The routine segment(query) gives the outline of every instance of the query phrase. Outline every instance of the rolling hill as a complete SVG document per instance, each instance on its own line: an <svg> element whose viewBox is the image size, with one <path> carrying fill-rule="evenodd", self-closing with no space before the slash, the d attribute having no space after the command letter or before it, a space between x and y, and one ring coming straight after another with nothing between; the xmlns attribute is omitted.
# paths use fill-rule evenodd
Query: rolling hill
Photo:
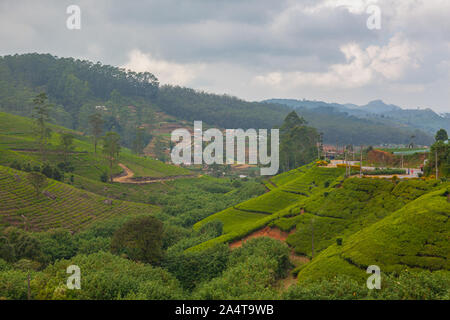
<svg viewBox="0 0 450 320"><path fill-rule="evenodd" d="M32 231L41 231L49 229L62 228L75 232L83 229L96 222L117 216L157 212L159 208L151 205L117 200L111 200L93 193L84 191L63 183L48 178L48 184L41 195L37 197L32 186L27 180L25 172L5 167L0 165L0 227L13 225Z"/></svg>
<svg viewBox="0 0 450 320"><path fill-rule="evenodd" d="M232 243L267 227L279 229L288 232L286 242L296 254L312 258L312 262L301 265L295 271L298 275L299 281L320 279L344 274L359 280L366 278L365 268L372 264L380 265L382 271L390 273L405 270L450 270L448 260L450 253L448 242L450 231L448 220L450 205L447 198L450 191L450 183L433 180L414 179L397 182L387 179L355 178L344 178L342 169L318 167L312 164L273 177L265 183L272 191L212 215L194 225L197 230L209 222L217 220L223 223L223 234L189 249L187 251L200 251L220 243ZM312 232L314 232L314 255L312 251Z"/></svg>
<svg viewBox="0 0 450 320"><path fill-rule="evenodd" d="M315 259L301 270L298 275L299 281L331 277L341 273L359 279L367 278L365 271L368 266L374 264L379 266L382 272L388 273L406 270L412 271L423 269L434 271L439 270L450 270L449 256L450 252L449 242L450 231L449 222L450 204L447 199L450 189L448 184L435 191L427 193L413 201L381 220L355 233L344 240L341 246L334 244L326 249Z"/></svg>
<svg viewBox="0 0 450 320"><path fill-rule="evenodd" d="M42 161L41 157L38 153L33 131L34 124L32 119L0 112L0 165L10 166L15 160L23 165L30 163L31 168L35 165L42 165ZM74 148L71 152L70 161L74 168L74 175L79 176L93 180L98 180L102 173L107 170L107 164L100 150L95 155L93 145L89 137L80 132L54 125L49 125L53 132L52 136L49 142L48 162L54 166L63 161L63 156L58 145L60 134L65 132L70 133L75 137L74 142ZM150 177L155 178L184 175L189 175L190 171L176 166L168 165L156 160L146 157L145 158L136 156L129 149L123 148L122 149L119 161L129 168L135 173L135 177ZM120 174L124 170L116 164L113 169L114 174Z"/></svg>
<svg viewBox="0 0 450 320"><path fill-rule="evenodd" d="M161 135L160 124L166 122L170 126L186 127L186 121L201 120L207 125L220 128L270 128L281 125L283 120L291 110L291 101L273 100L262 102L251 102L227 95L218 95L170 85L160 86L156 77L150 73L136 73L111 66L68 58L60 58L47 54L35 53L0 57L0 111L26 116L30 114L33 107L32 98L44 90L54 105L52 119L53 123L77 130L87 132L89 115L95 112L101 113L105 121L104 126L105 131L115 131L119 133L125 146L132 147L137 135L137 128L144 128L144 141L147 145L154 137ZM432 137L420 129L429 131L436 127L436 119L426 118L420 115L409 122L392 118L370 117L365 116L369 112L336 104L316 103L311 107L311 102L295 101L297 110L310 124L324 133L324 142L329 143L374 145L388 143L402 144L409 143L411 135L415 135L416 143L426 145L432 142ZM421 121L422 126L418 128L413 125Z"/></svg>

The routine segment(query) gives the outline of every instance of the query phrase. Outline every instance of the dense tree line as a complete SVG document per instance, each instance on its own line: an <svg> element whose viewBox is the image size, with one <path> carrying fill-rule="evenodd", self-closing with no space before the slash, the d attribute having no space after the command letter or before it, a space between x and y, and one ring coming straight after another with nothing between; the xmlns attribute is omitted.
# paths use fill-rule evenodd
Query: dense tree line
<svg viewBox="0 0 450 320"><path fill-rule="evenodd" d="M281 125L284 119L291 109L285 105L270 103L249 102L227 95L220 95L201 92L188 88L167 85L160 87L157 78L149 72L138 73L111 66L70 58L58 58L49 54L34 54L29 54L0 57L0 110L26 116L30 115L33 107L32 100L36 94L44 90L54 106L50 117L54 123L75 129L87 131L89 124L89 118L92 114L102 113L104 131L114 131L120 134L124 145L130 147L140 139L146 143L152 138L147 130L141 133L137 130L142 124L152 124L155 120L154 111L162 111L179 119L192 121L201 120L210 125L222 128L270 128ZM365 145L387 143L410 143L411 136L415 136L415 144L431 144L430 136L422 132L400 127L385 119L378 121L362 119L325 107L319 107L314 109L298 108L297 112L307 120L309 125L324 133L324 143L331 143ZM98 110L95 106L104 106L107 108Z"/></svg>
<svg viewBox="0 0 450 320"><path fill-rule="evenodd" d="M218 126L222 128L271 128L282 123L283 119L289 111L287 107L279 105L271 105L254 102L249 102L227 95L219 95L196 91L192 89L175 86L164 85L160 88L158 94L157 104L164 112L189 121L200 120L212 125Z"/></svg>

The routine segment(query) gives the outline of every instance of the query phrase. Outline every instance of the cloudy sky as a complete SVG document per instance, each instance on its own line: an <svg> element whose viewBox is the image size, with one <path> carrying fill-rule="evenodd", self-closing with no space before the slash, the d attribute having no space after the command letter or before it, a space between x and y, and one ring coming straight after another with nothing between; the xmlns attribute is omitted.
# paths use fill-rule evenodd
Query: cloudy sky
<svg viewBox="0 0 450 320"><path fill-rule="evenodd" d="M59 56L81 58L136 70L153 72L162 83L177 84L216 93L226 93L250 100L273 98L315 99L331 102L364 104L371 100L380 99L406 108L429 107L440 112L450 112L450 0L177 0L120 1L106 0L56 0L52 1L0 0L0 55L32 52L49 53ZM65 24L70 15L65 11L69 5L78 5L81 10L81 30L69 30ZM376 23L379 11L381 29L368 29Z"/></svg>

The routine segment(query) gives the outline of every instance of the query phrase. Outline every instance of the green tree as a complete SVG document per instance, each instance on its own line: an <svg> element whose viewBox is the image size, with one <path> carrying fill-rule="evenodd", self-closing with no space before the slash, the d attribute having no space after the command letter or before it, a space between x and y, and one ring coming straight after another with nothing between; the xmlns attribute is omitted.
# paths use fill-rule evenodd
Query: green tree
<svg viewBox="0 0 450 320"><path fill-rule="evenodd" d="M136 136L134 141L133 142L133 151L138 155L139 155L143 154L144 144L144 129L142 128L137 128L136 132Z"/></svg>
<svg viewBox="0 0 450 320"><path fill-rule="evenodd" d="M94 144L94 151L96 154L98 141L99 140L102 134L103 130L103 126L104 122L100 114L98 113L94 113L96 114L92 114L89 118L89 122L91 127L91 131L93 136Z"/></svg>
<svg viewBox="0 0 450 320"><path fill-rule="evenodd" d="M155 139L154 146L154 153L157 159L163 162L165 162L166 158L166 152L165 154L166 145L163 140L160 136L155 136L154 139Z"/></svg>
<svg viewBox="0 0 450 320"><path fill-rule="evenodd" d="M103 152L106 156L108 160L109 164L109 172L110 180L112 183L113 179L112 170L113 166L118 160L120 152L121 147L120 146L120 137L117 133L113 132L108 132L104 138L103 136Z"/></svg>
<svg viewBox="0 0 450 320"><path fill-rule="evenodd" d="M44 91L36 96L33 100L34 108L33 118L35 119L35 131L37 142L39 146L40 153L43 159L46 160L46 149L48 142L48 140L51 135L51 129L48 127L46 122L48 122L50 118L49 113L50 113L51 105L47 103L47 96Z"/></svg>
<svg viewBox="0 0 450 320"><path fill-rule="evenodd" d="M317 144L319 139L319 135L315 129L310 127L306 126L307 122L303 118L298 116L296 112L292 111L285 119L284 123L280 128L280 167L282 171L287 171L313 161L317 156Z"/></svg>
<svg viewBox="0 0 450 320"><path fill-rule="evenodd" d="M31 185L32 185L35 190L36 194L36 197L40 197L39 196L43 188L47 187L47 180L46 176L39 172L31 172L27 174L27 179Z"/></svg>
<svg viewBox="0 0 450 320"><path fill-rule="evenodd" d="M439 130L438 130L435 136L435 140L438 141L447 141L448 139L448 135L445 129L441 129Z"/></svg>
<svg viewBox="0 0 450 320"><path fill-rule="evenodd" d="M73 142L74 138L72 134L66 133L64 133L60 135L60 141L59 141L61 149L62 149L64 157L64 162L67 163L67 156L70 151L73 150Z"/></svg>
<svg viewBox="0 0 450 320"><path fill-rule="evenodd" d="M163 225L161 221L151 216L146 216L133 219L127 222L119 229L114 233L111 245L111 252L118 254L124 254L132 260L140 261L152 264L159 264L163 254L162 248L163 240Z"/></svg>
<svg viewBox="0 0 450 320"><path fill-rule="evenodd" d="M8 244L13 248L13 261L16 261L20 259L28 259L38 261L42 259L42 253L40 243L32 234L24 231L15 227L10 227L5 229L3 233L8 240Z"/></svg>
<svg viewBox="0 0 450 320"><path fill-rule="evenodd" d="M444 141L438 140L431 146L427 163L424 170L427 175L431 175L436 173L436 165L437 163L438 173L439 177L448 177L450 174L450 146L448 143L444 143Z"/></svg>

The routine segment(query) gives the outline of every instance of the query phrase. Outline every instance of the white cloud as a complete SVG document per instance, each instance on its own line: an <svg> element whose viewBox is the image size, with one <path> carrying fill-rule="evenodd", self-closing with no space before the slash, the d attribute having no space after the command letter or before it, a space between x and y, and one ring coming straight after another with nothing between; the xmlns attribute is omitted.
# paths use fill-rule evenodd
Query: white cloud
<svg viewBox="0 0 450 320"><path fill-rule="evenodd" d="M360 14L365 13L368 6L372 4L377 4L379 0L326 0L312 6L305 7L303 11L306 13L315 14L322 10L327 9L346 8L351 14Z"/></svg>
<svg viewBox="0 0 450 320"><path fill-rule="evenodd" d="M199 72L206 67L202 64L182 64L171 62L161 59L156 59L149 53L144 53L137 49L133 49L129 54L129 61L122 67L138 72L142 72L147 71L153 73L162 84L183 85L181 86L187 85L194 80Z"/></svg>
<svg viewBox="0 0 450 320"><path fill-rule="evenodd" d="M357 43L351 43L341 46L340 50L345 57L347 63L331 65L326 72L304 72L300 71L286 72L271 72L254 77L253 83L258 84L296 87L307 86L326 86L338 88L356 88L365 86L378 81L395 81L400 80L409 70L419 68L418 47L405 39L400 34L396 34L386 46L370 46L363 50Z"/></svg>

